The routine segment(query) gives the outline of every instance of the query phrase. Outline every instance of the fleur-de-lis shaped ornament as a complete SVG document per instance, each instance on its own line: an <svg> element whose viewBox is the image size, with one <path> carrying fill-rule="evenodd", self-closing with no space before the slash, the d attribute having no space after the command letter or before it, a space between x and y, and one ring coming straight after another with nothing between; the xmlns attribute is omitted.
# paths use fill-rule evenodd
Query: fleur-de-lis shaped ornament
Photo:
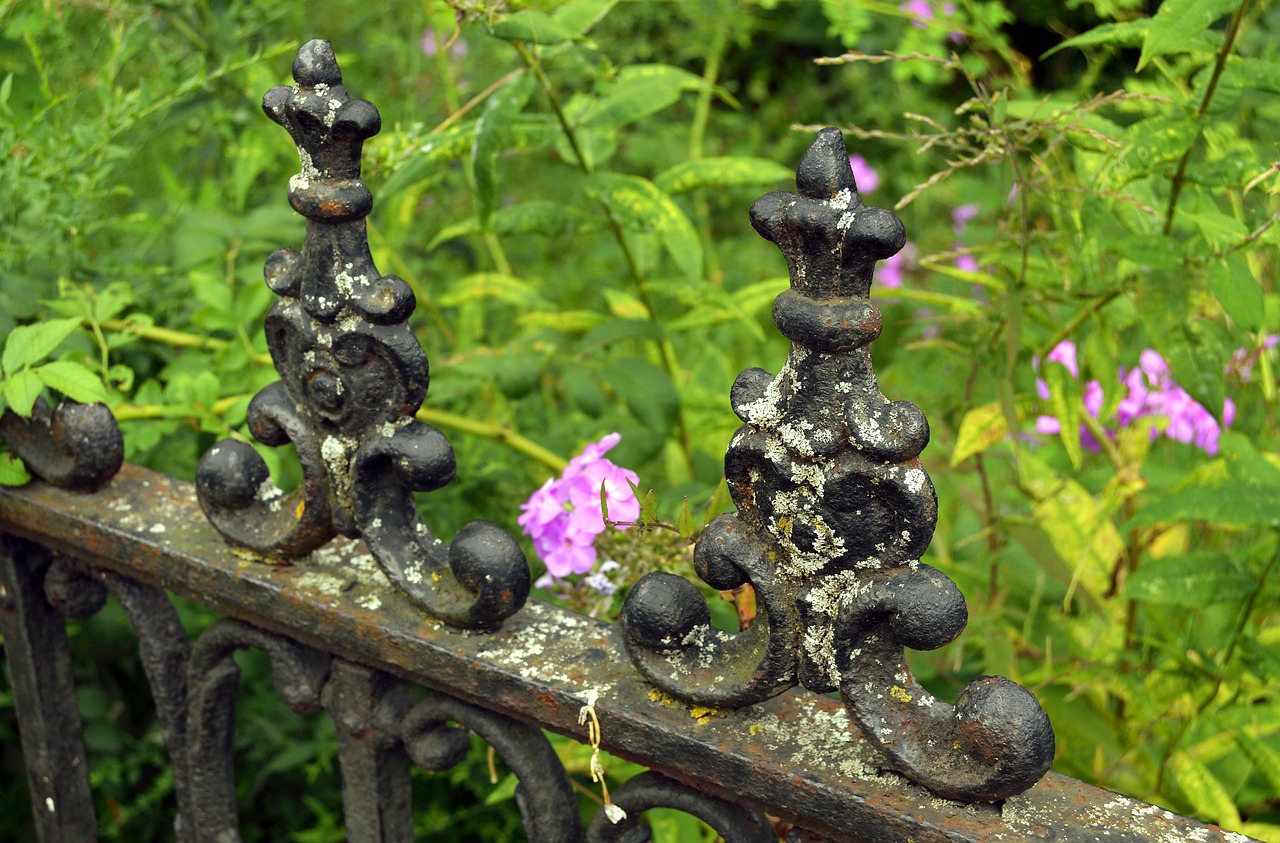
<svg viewBox="0 0 1280 843"><path fill-rule="evenodd" d="M725 474L737 511L708 524L694 552L695 571L712 588L726 590L751 583L760 613L750 629L733 635L711 627L708 605L691 582L667 573L648 574L627 596L622 619L628 652L640 671L663 691L696 704L733 708L762 701L798 684L817 692L839 690L851 717L887 757L885 765L943 796L968 801L993 801L1028 788L1048 770L1054 751L1054 736L1044 712L1029 691L1001 677L982 677L966 686L954 707L929 695L912 676L902 648L934 649L954 640L968 621L964 598L946 575L918 561L932 538L938 510L933 486L918 457L930 438L927 421L918 406L880 394L869 349L882 330L882 316L868 297L875 263L898 252L906 242L903 224L891 211L862 204L842 135L831 128L820 131L797 170L798 194L775 192L762 196L751 208L751 224L787 256L791 283L773 305L774 324L792 342L787 361L775 377L758 368L743 372L732 387L731 404L743 423L728 446Z"/></svg>
<svg viewBox="0 0 1280 843"><path fill-rule="evenodd" d="M248 408L248 424L255 438L268 446L295 445L303 475L301 486L287 495L272 483L264 461L247 442L220 441L202 459L195 478L200 502L211 523L232 543L270 558L295 558L321 546L336 535L362 536L388 578L429 614L460 627L493 627L522 607L531 585L527 562L516 540L492 522L472 521L447 546L432 535L419 516L413 493L438 489L454 479L454 452L441 432L413 418L428 389L428 359L406 322L416 303L403 279L379 274L368 249L365 217L372 209L372 196L360 177L362 143L380 130L380 116L372 103L348 98L330 43L314 39L302 47L293 64L294 87L275 86L263 97L264 112L288 131L297 145L302 170L289 181L289 204L308 220L303 250L279 249L267 259L264 278L278 298L266 318L267 343L281 380L259 391Z"/></svg>

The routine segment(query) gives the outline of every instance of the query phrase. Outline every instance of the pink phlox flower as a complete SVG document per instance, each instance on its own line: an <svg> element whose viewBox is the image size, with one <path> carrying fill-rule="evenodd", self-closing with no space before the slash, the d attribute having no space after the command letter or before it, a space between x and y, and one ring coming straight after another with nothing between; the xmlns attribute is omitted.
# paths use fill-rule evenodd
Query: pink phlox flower
<svg viewBox="0 0 1280 843"><path fill-rule="evenodd" d="M591 571L598 557L593 540L606 529L599 492L603 483L612 521L634 521L639 516L640 506L630 483L639 482L635 472L617 466L603 455L620 441L620 434L612 433L585 447L582 453L572 459L560 477L546 481L521 507L522 513L516 521L532 540L536 551L553 578Z"/></svg>
<svg viewBox="0 0 1280 843"><path fill-rule="evenodd" d="M880 185L880 176L861 155L850 155L849 160L850 166L854 176L856 188L859 194L864 195L874 191Z"/></svg>
<svg viewBox="0 0 1280 843"><path fill-rule="evenodd" d="M901 3L899 8L913 18L912 25L918 28L925 28L925 22L933 19L934 15L934 11L931 3L926 0L907 0L907 2Z"/></svg>
<svg viewBox="0 0 1280 843"><path fill-rule="evenodd" d="M431 27L426 27L423 31L421 42L421 52L428 57L433 57L437 55L441 46L448 42L448 38L443 38ZM449 48L449 55L456 60L466 56L469 52L469 46L466 41L460 38L455 38Z"/></svg>
<svg viewBox="0 0 1280 843"><path fill-rule="evenodd" d="M955 260L955 264L956 268L969 272L979 272L980 266L976 258L970 254L959 254ZM956 248L960 248L959 243Z"/></svg>
<svg viewBox="0 0 1280 843"><path fill-rule="evenodd" d="M953 230L956 235L962 235L968 223L978 215L980 209L978 205L973 203L967 203L956 207L952 210L951 214L953 221Z"/></svg>
<svg viewBox="0 0 1280 843"><path fill-rule="evenodd" d="M916 246L908 240L900 251L880 262L875 271L874 282L887 289L901 288L905 271L915 262Z"/></svg>
<svg viewBox="0 0 1280 843"><path fill-rule="evenodd" d="M1069 340L1063 340L1056 345L1046 357L1045 363L1054 362L1066 368L1073 378L1079 378L1079 369L1076 344ZM1105 398L1101 384L1096 380L1091 380L1085 384L1082 394L1082 401L1086 410L1092 418L1097 418L1102 408ZM1053 416L1041 415L1036 418L1034 430L1043 435L1058 435L1061 431L1061 421ZM1092 452L1100 450L1100 444L1087 427L1082 424L1079 431L1081 445ZM1037 394L1042 400L1049 401L1052 395L1047 382L1041 377L1037 376L1035 384ZM1040 362L1038 358L1033 358L1033 367L1038 373L1040 369Z"/></svg>
<svg viewBox="0 0 1280 843"><path fill-rule="evenodd" d="M1173 381L1166 361L1155 350L1147 349L1141 353L1138 368L1123 374L1123 380L1129 391L1117 408L1117 418L1121 426L1126 426L1141 417L1162 417L1167 422L1163 432L1166 437L1185 444L1192 444L1211 455L1217 455L1218 443L1224 427L1231 427L1237 409L1230 398L1224 400L1222 424L1204 407ZM1160 435L1160 431L1153 427L1150 434L1153 439Z"/></svg>
<svg viewBox="0 0 1280 843"><path fill-rule="evenodd" d="M1079 378L1079 369L1077 359L1077 346L1069 340L1063 340L1054 347L1045 358L1047 362L1056 362L1064 366L1071 374L1073 378Z"/></svg>

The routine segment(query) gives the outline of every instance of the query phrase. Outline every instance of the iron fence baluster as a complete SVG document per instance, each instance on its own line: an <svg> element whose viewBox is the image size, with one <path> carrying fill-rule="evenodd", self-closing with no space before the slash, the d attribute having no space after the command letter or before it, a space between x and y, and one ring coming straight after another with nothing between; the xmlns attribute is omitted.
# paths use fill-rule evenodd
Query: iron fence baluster
<svg viewBox="0 0 1280 843"><path fill-rule="evenodd" d="M90 784L82 723L73 679L65 619L46 599L43 582L51 563L51 554L44 548L5 534L0 539L0 624L11 680L36 829L43 843L72 843L98 840L98 828Z"/></svg>
<svg viewBox="0 0 1280 843"><path fill-rule="evenodd" d="M338 754L342 778L343 814L349 843L411 843L413 839L413 813L410 762L400 738L400 724L413 702L409 687L402 681L385 673L340 659L334 659L329 679L322 693L324 707L337 727Z"/></svg>
<svg viewBox="0 0 1280 843"><path fill-rule="evenodd" d="M777 843L778 834L765 815L760 812L711 796L660 774L649 771L632 777L613 792L613 803L625 811L626 817L618 823L610 820L603 809L597 812L588 829L587 843L643 843L651 838L649 829L638 821L642 813L653 808L672 808L697 817L709 825L728 843Z"/></svg>

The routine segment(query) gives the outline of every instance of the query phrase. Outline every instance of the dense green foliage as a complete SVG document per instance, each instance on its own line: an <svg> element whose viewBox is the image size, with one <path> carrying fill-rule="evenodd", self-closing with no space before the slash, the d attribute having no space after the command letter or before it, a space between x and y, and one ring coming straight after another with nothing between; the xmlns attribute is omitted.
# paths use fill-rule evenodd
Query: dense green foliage
<svg viewBox="0 0 1280 843"><path fill-rule="evenodd" d="M1280 13L1263 0L1106 1L924 4L874 0L479 3L397 5L339 2L303 6L250 0L66 3L0 2L0 142L8 200L0 230L0 403L23 413L43 388L84 400L105 396L123 425L129 459L186 478L215 438L243 434L247 400L274 377L260 327L272 296L260 278L263 259L278 246L301 244L303 224L285 202L285 184L298 165L288 138L258 110L261 93L285 80L293 51L310 36L332 39L351 92L378 104L385 129L366 146L372 250L382 271L403 276L419 298L413 323L431 358L433 381L422 416L449 434L461 466L457 483L422 499L430 524L446 536L477 515L515 530L519 504L586 442L622 432L613 460L634 470L673 523L687 498L699 515L719 486L722 453L735 426L727 390L740 369L780 367L787 350L768 313L786 282L783 258L748 227L745 209L762 191L782 188L817 125L837 125L880 177L866 202L897 207L912 240L897 267L903 286L873 289L887 326L874 351L883 393L921 405L934 431L924 459L941 499L938 528L928 557L966 592L973 619L955 645L912 659L923 680L945 700L977 673L1002 673L1033 688L1052 718L1060 743L1055 769L1267 840L1280 841L1280 532L1280 467L1275 362L1266 338L1280 332L1277 274L1280 108ZM170 783L126 623L114 609L75 627L90 749L106 839L164 839ZM248 656L238 739L246 839L342 840L332 726L291 717L269 690L265 666ZM495 787L482 748L448 775L419 778L420 839L512 839L514 782L499 768ZM1150 348L1168 362L1169 376L1220 422L1227 398L1236 408L1228 431L1199 447L1150 434L1176 418L1126 415L1122 379ZM684 546L633 534L610 538L623 584L656 565L687 569ZM0 696L0 735L7 749L0 837L21 839L25 804L9 696ZM590 811L589 750L558 741ZM692 820L661 814L659 840L703 839ZM282 485L297 481L291 457L261 449ZM1046 357L1065 340L1076 344L1079 377ZM21 482L22 467L0 452L0 481ZM211 620L202 608L182 605L193 631ZM1036 435L1037 416L1056 417L1060 435ZM576 604L608 613L611 603L575 594ZM635 769L606 762L611 777Z"/></svg>

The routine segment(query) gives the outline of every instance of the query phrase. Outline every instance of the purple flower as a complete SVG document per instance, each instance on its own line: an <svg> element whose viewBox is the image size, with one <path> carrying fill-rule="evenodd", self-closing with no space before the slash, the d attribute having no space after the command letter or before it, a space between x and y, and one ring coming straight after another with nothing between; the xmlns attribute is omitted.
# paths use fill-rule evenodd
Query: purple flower
<svg viewBox="0 0 1280 843"><path fill-rule="evenodd" d="M432 27L426 27L423 31L421 42L421 52L428 57L433 57L437 55L441 46L449 42L449 55L456 60L466 56L469 51L469 47L465 40L456 37L451 43L448 38L442 38Z"/></svg>
<svg viewBox="0 0 1280 843"><path fill-rule="evenodd" d="M978 261L971 254L959 254L955 260L955 266L959 269L970 272L977 272L981 269Z"/></svg>
<svg viewBox="0 0 1280 843"><path fill-rule="evenodd" d="M861 155L850 155L849 160L850 166L854 176L856 188L859 194L867 194L874 191L880 183L880 179L877 173Z"/></svg>
<svg viewBox="0 0 1280 843"><path fill-rule="evenodd" d="M600 499L602 485L607 500L611 521L633 521L639 516L640 505L630 484L638 482L638 475L616 465L603 456L620 441L620 434L614 432L585 447L582 454L572 459L560 478L547 480L521 507L522 513L516 520L533 542L535 550L547 566L548 573L554 578L590 571L598 557L593 541L606 528Z"/></svg>
<svg viewBox="0 0 1280 843"><path fill-rule="evenodd" d="M956 207L952 210L951 214L953 221L953 231L957 236L963 234L968 222L976 217L980 210L978 205L972 203L968 203Z"/></svg>
<svg viewBox="0 0 1280 843"><path fill-rule="evenodd" d="M1121 381L1127 389L1126 396L1119 401L1116 411L1116 422L1119 427L1126 427L1143 417L1164 418L1167 422L1163 432L1166 437L1187 444L1192 444L1211 455L1218 453L1218 442L1224 426L1229 428L1235 418L1235 405L1229 398L1224 401L1222 424L1206 409L1173 381L1167 363L1155 350L1147 349L1140 354L1139 366L1127 372L1121 371ZM1075 344L1064 340L1047 356L1047 360L1063 365L1075 377L1080 377ZM1085 384L1083 399L1086 411L1097 419L1104 402L1104 392L1097 380ZM1061 431L1061 423L1056 417L1042 415L1036 419L1035 428L1038 433L1055 434ZM1099 444L1082 425L1081 442L1087 449L1097 450ZM1036 378L1036 393L1045 401L1052 397L1044 379ZM1160 431L1152 426L1151 435L1153 439L1160 435Z"/></svg>
<svg viewBox="0 0 1280 843"><path fill-rule="evenodd" d="M925 22L933 19L934 15L934 11L931 3L926 0L907 0L907 2L901 3L899 8L913 18L912 25L918 28L925 28Z"/></svg>

